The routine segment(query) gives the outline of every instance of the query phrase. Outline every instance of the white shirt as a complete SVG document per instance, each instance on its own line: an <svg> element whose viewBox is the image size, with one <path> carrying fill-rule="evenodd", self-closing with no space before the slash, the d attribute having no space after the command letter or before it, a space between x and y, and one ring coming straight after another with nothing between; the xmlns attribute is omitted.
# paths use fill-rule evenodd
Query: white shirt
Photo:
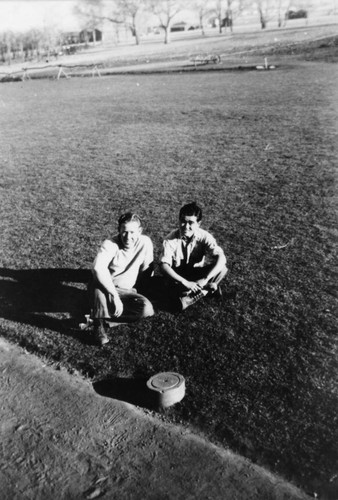
<svg viewBox="0 0 338 500"><path fill-rule="evenodd" d="M115 235L111 240L105 240L102 244L96 257L93 265L95 266L97 259L99 259L102 252L108 253L106 255L109 260L108 268L111 274L114 285L120 288L129 289L133 288L140 272L145 270L153 263L153 245L149 237L141 234L134 247L128 249L124 249L120 241L119 235Z"/></svg>
<svg viewBox="0 0 338 500"><path fill-rule="evenodd" d="M163 241L163 250L160 261L169 265L174 269L179 267L182 265L187 265L191 267L203 267L214 262L216 256L224 253L217 243L214 237L206 231L200 228L198 228L190 241L186 242L182 238L178 229L171 232Z"/></svg>

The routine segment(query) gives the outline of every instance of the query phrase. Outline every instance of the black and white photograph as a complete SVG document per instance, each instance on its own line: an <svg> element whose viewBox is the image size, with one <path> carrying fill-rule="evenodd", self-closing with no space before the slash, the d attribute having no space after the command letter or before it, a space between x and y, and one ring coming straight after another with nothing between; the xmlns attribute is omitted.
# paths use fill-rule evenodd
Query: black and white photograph
<svg viewBox="0 0 338 500"><path fill-rule="evenodd" d="M338 500L338 258L338 0L0 0L0 500Z"/></svg>

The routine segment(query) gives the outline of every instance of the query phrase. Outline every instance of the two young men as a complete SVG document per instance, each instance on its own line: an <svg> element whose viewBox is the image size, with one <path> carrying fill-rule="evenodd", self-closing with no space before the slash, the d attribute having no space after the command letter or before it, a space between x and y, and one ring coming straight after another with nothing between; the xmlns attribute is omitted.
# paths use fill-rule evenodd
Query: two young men
<svg viewBox="0 0 338 500"><path fill-rule="evenodd" d="M154 315L153 306L147 298L135 290L140 286L146 289L153 272L153 246L150 238L142 234L141 220L136 214L126 213L120 217L118 224L118 234L111 239L103 242L93 264L93 282L91 286L92 310L94 322L94 335L96 343L103 345L109 341L104 326L117 322L130 322ZM202 211L194 202L182 207L179 214L179 228L168 235L163 242L163 250L160 261L160 269L165 279L166 291L179 302L182 310L208 294L220 294L219 284L227 272L225 254L211 234L200 228Z"/></svg>

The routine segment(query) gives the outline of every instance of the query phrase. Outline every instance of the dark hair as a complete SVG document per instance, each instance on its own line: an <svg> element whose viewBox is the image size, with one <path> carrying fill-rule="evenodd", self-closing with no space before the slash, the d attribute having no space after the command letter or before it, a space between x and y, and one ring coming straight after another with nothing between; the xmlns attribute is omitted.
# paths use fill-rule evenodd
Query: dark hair
<svg viewBox="0 0 338 500"><path fill-rule="evenodd" d="M196 216L198 223L202 218L202 211L200 207L194 202L193 202L183 206L180 210L179 215L179 219L180 219L186 216Z"/></svg>
<svg viewBox="0 0 338 500"><path fill-rule="evenodd" d="M140 217L136 214L131 212L127 212L120 216L119 220L118 221L118 230L124 224L130 222L138 222L141 228L142 226L142 222Z"/></svg>

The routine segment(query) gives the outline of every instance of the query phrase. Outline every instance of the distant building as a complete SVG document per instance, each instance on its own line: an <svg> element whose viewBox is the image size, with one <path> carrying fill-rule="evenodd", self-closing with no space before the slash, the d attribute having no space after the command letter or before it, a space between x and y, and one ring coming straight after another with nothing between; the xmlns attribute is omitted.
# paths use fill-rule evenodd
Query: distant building
<svg viewBox="0 0 338 500"><path fill-rule="evenodd" d="M102 31L98 29L88 30L90 29L86 29L79 32L78 31L74 31L62 33L61 38L63 46L86 44L90 43L94 44L102 41Z"/></svg>
<svg viewBox="0 0 338 500"><path fill-rule="evenodd" d="M80 33L76 31L71 31L63 33L62 32L61 39L61 44L62 46L67 45L71 45L80 44Z"/></svg>
<svg viewBox="0 0 338 500"><path fill-rule="evenodd" d="M98 29L88 30L90 29L85 29L80 32L80 43L92 43L101 42L102 40L102 31Z"/></svg>
<svg viewBox="0 0 338 500"><path fill-rule="evenodd" d="M178 22L172 25L170 30L171 32L175 32L186 31L188 28L188 24L185 22Z"/></svg>
<svg viewBox="0 0 338 500"><path fill-rule="evenodd" d="M286 12L285 17L288 20L304 18L306 18L308 17L307 12L306 10L302 9L296 11L296 10L291 9Z"/></svg>

